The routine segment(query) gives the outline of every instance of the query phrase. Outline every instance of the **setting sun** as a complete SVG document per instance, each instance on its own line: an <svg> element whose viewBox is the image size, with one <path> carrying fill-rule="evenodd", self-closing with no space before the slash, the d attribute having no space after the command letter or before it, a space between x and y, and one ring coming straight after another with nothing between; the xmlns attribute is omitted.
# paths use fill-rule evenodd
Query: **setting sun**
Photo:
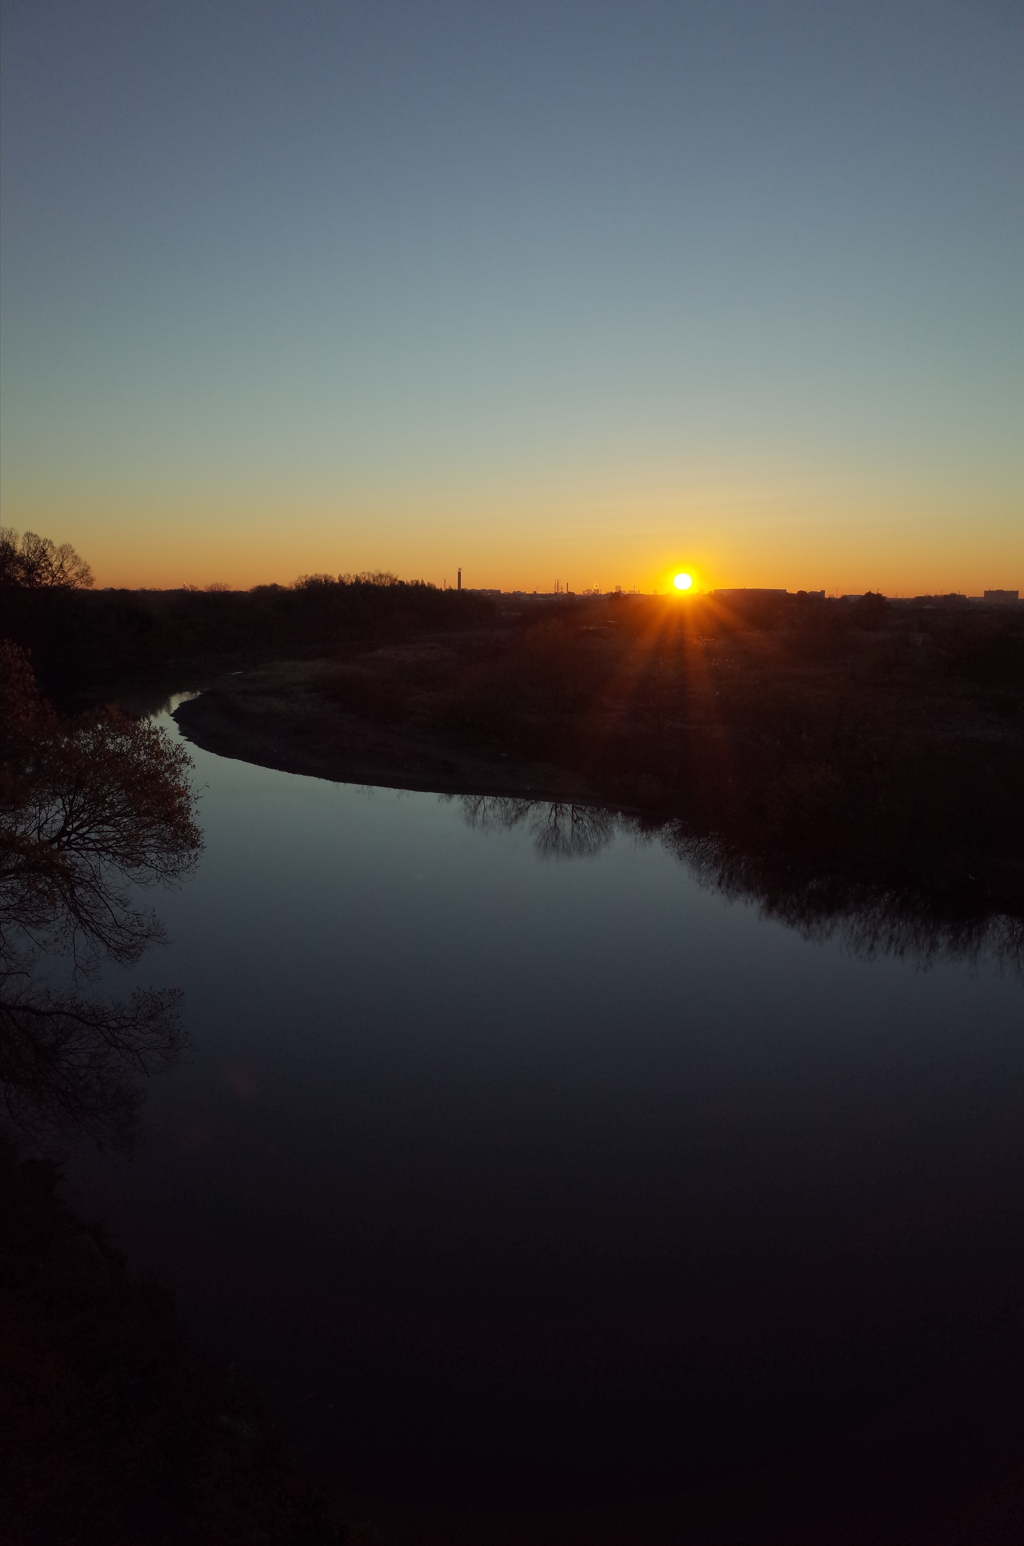
<svg viewBox="0 0 1024 1546"><path fill-rule="evenodd" d="M683 572L675 575L673 584L678 591L686 591L690 589L693 583L691 574Z"/></svg>

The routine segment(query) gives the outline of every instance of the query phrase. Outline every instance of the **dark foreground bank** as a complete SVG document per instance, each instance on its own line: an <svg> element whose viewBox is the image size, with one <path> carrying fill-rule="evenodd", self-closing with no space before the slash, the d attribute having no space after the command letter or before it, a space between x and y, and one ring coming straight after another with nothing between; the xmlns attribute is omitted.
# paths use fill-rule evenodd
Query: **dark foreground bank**
<svg viewBox="0 0 1024 1546"><path fill-rule="evenodd" d="M135 1280L100 1227L89 1227L61 1202L56 1191L57 1172L45 1159L19 1163L11 1144L0 1140L0 1495L3 1499L0 1538L11 1546L119 1546L123 1543L274 1542L324 1546L350 1539L339 1509L326 1492L294 1467L258 1396L243 1378L193 1362L183 1346L172 1300L158 1285Z"/></svg>
<svg viewBox="0 0 1024 1546"><path fill-rule="evenodd" d="M694 1475L683 1451L695 1436L676 1435L678 1489L645 1488L640 1465L632 1489L623 1474L616 1496L595 1503L557 1501L524 1509L507 1498L488 1504L485 1487L460 1506L395 1501L387 1485L332 1494L292 1464L259 1396L239 1374L197 1363L183 1346L171 1299L155 1284L136 1281L100 1227L88 1227L58 1199L52 1164L19 1161L7 1142L0 1145L0 1482L4 1503L0 1537L5 1546L146 1546L151 1543L279 1543L312 1546L343 1541L401 1546L620 1546L642 1539L649 1546L727 1546L764 1543L899 1546L1009 1546L1024 1530L1024 1316L1019 1309L1000 1315L928 1384L830 1435L773 1440L769 1433L745 1455L721 1449L703 1477ZM538 1452L566 1458L564 1433L537 1433Z"/></svg>

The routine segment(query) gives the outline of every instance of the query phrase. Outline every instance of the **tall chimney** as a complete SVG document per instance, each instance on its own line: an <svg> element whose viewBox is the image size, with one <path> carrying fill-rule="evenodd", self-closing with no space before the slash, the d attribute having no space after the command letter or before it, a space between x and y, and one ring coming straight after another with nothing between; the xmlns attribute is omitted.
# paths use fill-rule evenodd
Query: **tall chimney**
<svg viewBox="0 0 1024 1546"><path fill-rule="evenodd" d="M462 586L462 573L461 566L458 570L458 574L457 589L461 592Z"/></svg>

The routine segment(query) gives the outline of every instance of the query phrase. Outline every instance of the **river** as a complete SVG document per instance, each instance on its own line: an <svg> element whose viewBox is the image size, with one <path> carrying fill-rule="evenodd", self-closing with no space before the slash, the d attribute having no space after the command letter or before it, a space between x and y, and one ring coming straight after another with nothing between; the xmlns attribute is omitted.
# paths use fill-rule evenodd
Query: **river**
<svg viewBox="0 0 1024 1546"><path fill-rule="evenodd" d="M707 887L664 846L598 815L519 811L426 794L353 787L268 770L193 749L206 847L196 879L158 901L171 943L136 968L136 981L184 987L189 1056L150 1090L143 1142L133 1155L80 1153L70 1173L76 1202L106 1220L136 1266L173 1285L191 1338L252 1374L299 1454L347 1486L437 1497L644 1486L835 1423L911 1387L1019 1296L1024 1262L1024 1025L1019 977L991 962L859 954L839 937L813 939Z"/></svg>

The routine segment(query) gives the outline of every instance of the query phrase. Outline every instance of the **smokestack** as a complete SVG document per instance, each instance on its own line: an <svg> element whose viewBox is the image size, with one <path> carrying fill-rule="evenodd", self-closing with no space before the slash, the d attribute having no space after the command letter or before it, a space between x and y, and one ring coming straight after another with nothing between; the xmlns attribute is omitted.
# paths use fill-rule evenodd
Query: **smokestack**
<svg viewBox="0 0 1024 1546"><path fill-rule="evenodd" d="M462 587L462 573L461 566L458 570L457 590L461 591Z"/></svg>

